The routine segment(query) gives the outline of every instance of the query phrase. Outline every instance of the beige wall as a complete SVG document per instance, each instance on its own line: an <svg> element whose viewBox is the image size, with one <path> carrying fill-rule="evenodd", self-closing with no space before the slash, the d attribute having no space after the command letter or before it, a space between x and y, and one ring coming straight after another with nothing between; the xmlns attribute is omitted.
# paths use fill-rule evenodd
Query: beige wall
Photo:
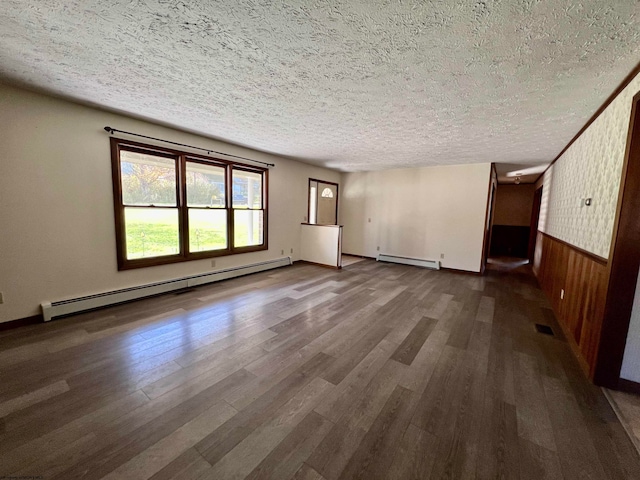
<svg viewBox="0 0 640 480"><path fill-rule="evenodd" d="M486 209L491 168L490 164L399 169L373 172L343 174L340 186L340 223L344 225L343 240L343 252L375 257L379 245L381 253L429 259L440 260L445 267L476 272L480 270Z"/></svg>
<svg viewBox="0 0 640 480"><path fill-rule="evenodd" d="M0 322L7 321L39 313L39 304L44 301L53 301L212 271L210 259L118 272L116 259L109 137L102 127L108 126L184 143L193 144L276 164L270 172L269 219L269 251L216 258L216 269L241 265L280 257L294 249L293 258L298 258L301 223L307 215L308 177L338 182L341 175L333 171L231 145L142 121L11 87L0 85L0 218L2 222L0 237L0 291L4 296L4 303L0 305Z"/></svg>
<svg viewBox="0 0 640 480"><path fill-rule="evenodd" d="M533 203L533 197L535 189L535 185L531 184L519 185L498 185L496 192L496 200L494 214L494 225L521 226L530 226L530 220Z"/></svg>

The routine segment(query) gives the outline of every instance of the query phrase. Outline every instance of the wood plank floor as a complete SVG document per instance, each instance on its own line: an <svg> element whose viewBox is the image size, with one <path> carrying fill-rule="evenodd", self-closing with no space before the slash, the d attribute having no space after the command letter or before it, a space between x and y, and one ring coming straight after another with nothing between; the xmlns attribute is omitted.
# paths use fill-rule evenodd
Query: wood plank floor
<svg viewBox="0 0 640 480"><path fill-rule="evenodd" d="M336 271L302 264L37 325L0 332L0 476L36 475L48 479L352 479L472 478L541 479L640 479L640 458L601 391L585 379L565 340L536 333L534 323L548 324L561 336L545 297L527 272L492 271L485 277L364 261Z"/></svg>

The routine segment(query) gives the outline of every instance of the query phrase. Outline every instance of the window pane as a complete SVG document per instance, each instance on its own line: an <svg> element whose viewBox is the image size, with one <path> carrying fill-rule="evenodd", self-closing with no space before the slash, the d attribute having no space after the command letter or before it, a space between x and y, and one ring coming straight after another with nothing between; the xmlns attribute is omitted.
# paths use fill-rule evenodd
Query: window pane
<svg viewBox="0 0 640 480"><path fill-rule="evenodd" d="M189 248L190 252L206 251L223 249L227 248L227 210L199 209L189 209Z"/></svg>
<svg viewBox="0 0 640 480"><path fill-rule="evenodd" d="M233 170L233 208L249 208L262 209L262 174L238 170Z"/></svg>
<svg viewBox="0 0 640 480"><path fill-rule="evenodd" d="M128 205L176 206L176 160L174 159L126 151L121 151L120 163L122 182L123 204Z"/></svg>
<svg viewBox="0 0 640 480"><path fill-rule="evenodd" d="M263 210L236 210L234 213L234 246L237 247L259 245L263 244Z"/></svg>
<svg viewBox="0 0 640 480"><path fill-rule="evenodd" d="M221 208L225 208L225 168L216 166L206 165L194 162L186 162L186 184L187 200L188 206L192 206Z"/></svg>
<svg viewBox="0 0 640 480"><path fill-rule="evenodd" d="M317 210L317 182L314 186L313 182L310 187L309 194L309 224L316 224L317 218L316 220Z"/></svg>
<svg viewBox="0 0 640 480"><path fill-rule="evenodd" d="M127 259L154 257L178 254L180 250L178 219L178 210L167 208L125 208L126 252Z"/></svg>

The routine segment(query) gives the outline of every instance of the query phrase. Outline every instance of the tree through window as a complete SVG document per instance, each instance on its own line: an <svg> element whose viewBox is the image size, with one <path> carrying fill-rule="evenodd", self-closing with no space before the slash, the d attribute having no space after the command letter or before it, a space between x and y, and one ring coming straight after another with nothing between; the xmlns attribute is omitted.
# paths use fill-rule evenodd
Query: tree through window
<svg viewBox="0 0 640 480"><path fill-rule="evenodd" d="M118 262L120 269L132 268L267 249L266 234L267 212L266 208L267 170L224 160L200 156L112 138L112 154Z"/></svg>

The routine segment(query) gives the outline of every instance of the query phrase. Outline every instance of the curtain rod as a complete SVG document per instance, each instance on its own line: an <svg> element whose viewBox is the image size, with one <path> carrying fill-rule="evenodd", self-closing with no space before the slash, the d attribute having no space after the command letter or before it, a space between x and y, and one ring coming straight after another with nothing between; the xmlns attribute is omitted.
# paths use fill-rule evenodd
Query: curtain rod
<svg viewBox="0 0 640 480"><path fill-rule="evenodd" d="M181 143L171 141L135 133L116 129L112 128L108 126L104 126L104 130L111 134L117 132L125 134L162 142L184 147L195 149L207 152L209 155L213 153L240 159L265 165L269 167L275 167L275 164L260 161L236 155L226 153L204 148Z"/></svg>

